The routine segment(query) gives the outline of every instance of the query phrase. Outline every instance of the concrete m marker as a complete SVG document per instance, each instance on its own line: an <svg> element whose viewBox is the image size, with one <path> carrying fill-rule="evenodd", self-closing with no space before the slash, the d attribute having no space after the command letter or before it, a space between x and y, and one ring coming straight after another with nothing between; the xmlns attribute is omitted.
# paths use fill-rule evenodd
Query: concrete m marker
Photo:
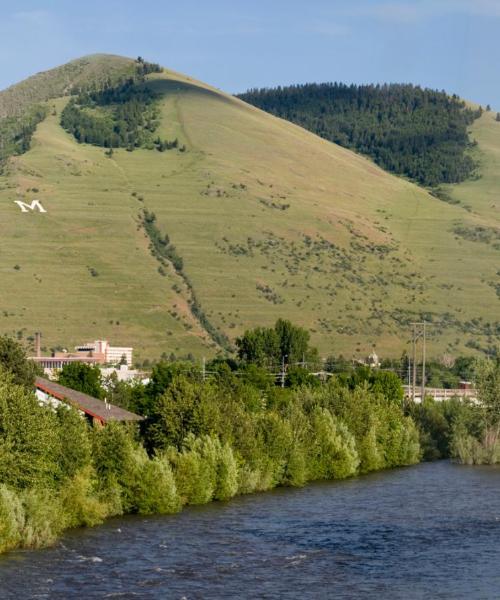
<svg viewBox="0 0 500 600"><path fill-rule="evenodd" d="M44 208L39 200L34 200L29 204L19 200L15 200L17 201L14 201L19 207L23 213L28 213L29 211L33 211L37 210L42 213L46 213L47 212Z"/></svg>

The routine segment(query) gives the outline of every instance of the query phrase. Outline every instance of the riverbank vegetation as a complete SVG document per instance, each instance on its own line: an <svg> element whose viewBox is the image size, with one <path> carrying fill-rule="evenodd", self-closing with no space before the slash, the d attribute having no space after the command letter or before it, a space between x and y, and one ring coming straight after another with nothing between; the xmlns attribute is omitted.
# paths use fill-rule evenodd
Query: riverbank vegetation
<svg viewBox="0 0 500 600"><path fill-rule="evenodd" d="M304 330L286 321L278 321L274 328L261 328L247 332L238 342L238 358L212 360L204 370L190 361L160 362L153 367L148 384L122 382L112 377L102 381L97 369L85 364L69 365L59 373L59 381L99 397L145 416L140 426L115 423L93 428L70 406L51 407L40 405L33 392L34 369L16 341L0 337L0 552L17 547L38 547L53 543L65 528L100 524L106 517L128 513L148 514L178 512L183 506L230 500L235 495L268 490L278 486L302 486L311 481L341 479L382 469L414 464L421 460L455 456L467 463L467 453L487 435L490 441L491 430L481 426L486 415L498 433L498 363L484 362L479 383L482 397L487 398L485 410L456 401L405 406L400 380L394 373L364 368L334 375L321 382L300 365L289 367L285 378L275 378L264 365L279 356L317 357Z"/></svg>
<svg viewBox="0 0 500 600"><path fill-rule="evenodd" d="M479 402L474 403L456 399L438 402L428 398L421 404L408 403L406 410L407 414L412 417L418 428L423 460L433 460L443 458L452 458L462 464L500 464L500 352L494 356L475 361L473 365L469 364L467 368L472 369Z"/></svg>
<svg viewBox="0 0 500 600"><path fill-rule="evenodd" d="M399 401L365 385L352 390L338 379L319 385L276 386L268 372L252 362L214 360L206 374L191 363L158 363L147 385L108 381L107 398L147 417L140 429L113 423L94 429L72 408L63 406L56 410L39 404L34 394L26 360L18 354L15 361L4 362L0 374L0 551L16 547L37 547L52 543L65 528L98 524L108 516L129 513L172 513L187 505L228 499L237 494L268 490L278 486L300 486L317 479L339 479L371 471L419 462L420 450L417 431L411 418L405 415ZM59 379L86 386L85 375L62 371ZM296 335L303 340L302 331L285 325L282 329ZM14 380L16 370L28 374L21 380ZM88 367L90 380L95 383L93 367Z"/></svg>

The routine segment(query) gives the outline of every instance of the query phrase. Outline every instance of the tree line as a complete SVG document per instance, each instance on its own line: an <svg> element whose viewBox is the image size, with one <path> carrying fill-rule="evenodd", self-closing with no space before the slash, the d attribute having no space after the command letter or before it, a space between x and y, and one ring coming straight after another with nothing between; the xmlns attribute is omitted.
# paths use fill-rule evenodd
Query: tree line
<svg viewBox="0 0 500 600"><path fill-rule="evenodd" d="M238 96L243 100L277 116L293 122L332 142L367 155L383 168L391 172L406 176L425 186L436 186L442 183L455 183L465 180L473 174L476 165L467 150L475 143L469 139L467 128L483 111L467 108L464 102L455 95L451 96L442 91L431 90L408 84L363 85L348 85L340 83L325 83L286 86L274 88L252 89Z"/></svg>
<svg viewBox="0 0 500 600"><path fill-rule="evenodd" d="M27 152L30 148L32 136L35 131L37 126L47 115L47 108L41 105L37 105L28 110L25 114L15 117L7 117L0 120L0 174L5 166L6 161L10 156L19 155Z"/></svg>
<svg viewBox="0 0 500 600"><path fill-rule="evenodd" d="M109 79L99 86L88 86L82 89L73 89L76 96L69 101L61 113L61 126L74 136L78 142L91 144L111 149L116 148L125 148L130 151L142 147L161 151L177 149L183 153L186 149L184 145L180 145L178 140L163 140L159 137L152 138L159 124L160 112L158 106L159 95L147 86L145 76L162 70L158 64L146 62L139 56L136 62L136 71L134 75L117 83Z"/></svg>
<svg viewBox="0 0 500 600"><path fill-rule="evenodd" d="M406 405L399 378L394 373L365 368L339 373L322 382L299 365L288 364L286 387L282 387L265 365L285 351L291 359L317 355L304 330L286 321L278 321L275 326L246 332L239 341L236 357L212 359L204 369L187 361L161 361L153 367L148 383L118 381L115 375L103 380L98 367L76 362L62 368L57 381L145 416L139 426L114 423L94 428L69 405L56 408L40 405L32 390L37 367L27 360L19 342L0 336L0 552L19 546L37 547L52 543L67 527L94 525L111 515L173 513L189 505L229 499L235 495L272 489L277 486L301 486L310 481L336 479L453 455L464 461L493 460L492 446L483 446L484 439L498 434L500 419L499 399L500 363L490 360L480 364L478 383L485 407L454 401L439 404L428 400L421 405ZM271 339L267 357L259 339Z"/></svg>
<svg viewBox="0 0 500 600"><path fill-rule="evenodd" d="M157 129L159 113L154 101L156 97L151 89L138 85L135 79L131 78L117 86L107 87L99 91L84 92L75 98L71 99L61 113L61 125L81 143L88 143L108 148L116 148L123 147L130 150L145 145L150 139L152 133Z"/></svg>

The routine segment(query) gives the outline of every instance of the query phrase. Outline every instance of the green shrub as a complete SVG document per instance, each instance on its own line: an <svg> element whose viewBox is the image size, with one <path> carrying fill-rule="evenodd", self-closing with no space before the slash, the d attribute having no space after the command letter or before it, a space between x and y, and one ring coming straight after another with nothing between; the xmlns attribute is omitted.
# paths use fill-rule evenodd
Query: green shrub
<svg viewBox="0 0 500 600"><path fill-rule="evenodd" d="M227 500L236 495L238 488L238 467L231 447L227 443L218 449L217 476L217 483L214 494L214 498L217 500Z"/></svg>
<svg viewBox="0 0 500 600"><path fill-rule="evenodd" d="M135 463L134 478L130 492L134 511L143 514L152 514L156 513L165 514L177 512L181 507L180 501L171 467L167 459L160 457L149 458L143 448L137 448L133 454Z"/></svg>
<svg viewBox="0 0 500 600"><path fill-rule="evenodd" d="M345 425L339 421L326 409L317 408L312 415L312 435L309 453L309 479L341 479L355 474L359 464L359 459L354 438Z"/></svg>
<svg viewBox="0 0 500 600"><path fill-rule="evenodd" d="M15 548L21 542L22 536L22 529L24 521L24 510L21 501L16 493L2 484L0 487L0 553Z"/></svg>
<svg viewBox="0 0 500 600"><path fill-rule="evenodd" d="M384 458L377 442L377 424L375 423L369 426L366 432L362 437L358 445L358 449L360 461L359 473L366 473L383 468L384 462Z"/></svg>
<svg viewBox="0 0 500 600"><path fill-rule="evenodd" d="M87 466L65 482L60 491L60 499L64 513L64 527L69 527L92 526L102 523L105 517L108 516L108 505L98 497L97 488L98 487L95 472L92 467Z"/></svg>
<svg viewBox="0 0 500 600"><path fill-rule="evenodd" d="M59 535L63 530L65 525L64 521L61 517L63 510L61 502L51 491L44 489L33 488L24 491L21 496L25 514L25 519L22 531L22 546L30 548L40 548L54 543Z"/></svg>
<svg viewBox="0 0 500 600"><path fill-rule="evenodd" d="M208 502L212 499L213 491L213 486L210 485L210 479L203 471L202 461L199 455L195 452L190 451L186 449L180 452L173 449L173 452L169 453L169 457L173 464L175 481L183 505L184 504L203 504Z"/></svg>

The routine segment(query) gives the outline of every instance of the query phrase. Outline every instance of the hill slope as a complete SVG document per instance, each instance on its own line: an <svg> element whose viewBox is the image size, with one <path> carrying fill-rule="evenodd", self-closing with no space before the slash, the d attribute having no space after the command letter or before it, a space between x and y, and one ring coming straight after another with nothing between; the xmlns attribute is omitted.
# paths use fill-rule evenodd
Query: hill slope
<svg viewBox="0 0 500 600"><path fill-rule="evenodd" d="M445 92L422 88L411 84L351 85L335 83L321 83L252 90L238 97L268 112L297 124L328 140L357 151L370 158L387 171L408 177L422 185L434 186L441 183L457 183L465 180L473 173L475 165L467 152L471 145L466 129L483 112L480 107L473 109L456 96L449 96Z"/></svg>
<svg viewBox="0 0 500 600"><path fill-rule="evenodd" d="M413 184L390 175L366 159L188 77L166 70L148 76L148 85L160 96L161 119L155 135L167 139L177 138L187 151L116 150L109 157L103 148L79 143L60 126L60 115L69 98L61 97L48 101L49 115L38 125L29 152L9 159L7 170L0 180L0 330L25 338L35 329L42 330L47 348L103 337L117 344L136 346L142 358L173 352L208 355L249 327L271 323L282 315L308 328L322 353L366 354L374 345L381 355L396 354L407 348L408 323L423 316L433 321L430 352L463 351L466 343L485 347L499 338L498 299L494 286L499 255L493 245L468 242L451 230L466 217L487 223L486 215L468 213L461 205L443 202ZM160 242L166 234L183 264L177 271L170 263ZM21 211L16 199L28 204L38 198L47 212ZM155 215L150 228L144 226L144 208ZM489 125L494 145L500 143L500 134ZM107 69L123 59L106 57ZM92 64L103 57L84 59Z"/></svg>

